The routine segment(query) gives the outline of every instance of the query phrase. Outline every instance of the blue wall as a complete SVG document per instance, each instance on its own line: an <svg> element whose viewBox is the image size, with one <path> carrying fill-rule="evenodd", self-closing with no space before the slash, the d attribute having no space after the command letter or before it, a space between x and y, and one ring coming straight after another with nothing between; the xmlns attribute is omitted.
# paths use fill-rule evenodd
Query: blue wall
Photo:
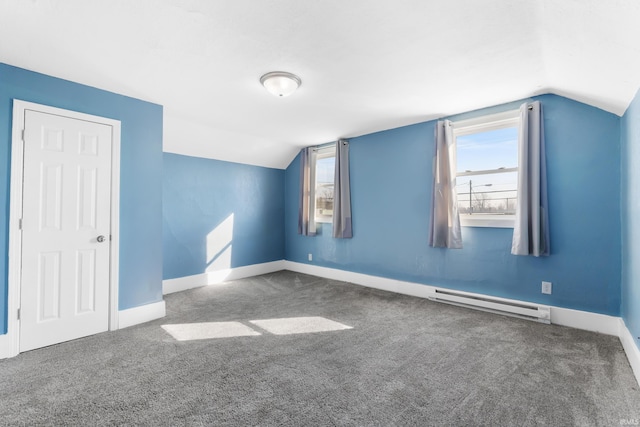
<svg viewBox="0 0 640 427"><path fill-rule="evenodd" d="M6 333L7 307L7 267L11 133L13 98L119 120L121 121L121 165L119 310L125 309L162 300L162 221L161 217L162 195L162 110L161 106L7 65L0 63L0 199L4 200L5 208L0 211L0 295L0 334Z"/></svg>
<svg viewBox="0 0 640 427"><path fill-rule="evenodd" d="M636 341L636 344L640 347L640 298L640 169L637 165L640 165L640 91L628 108L621 121L622 163L621 185L622 189L622 301L621 314L627 327Z"/></svg>
<svg viewBox="0 0 640 427"><path fill-rule="evenodd" d="M284 171L280 170L166 153L164 157L163 202L163 241L164 261L163 278L168 279L198 274L205 272L284 259ZM230 242L222 225L233 214ZM230 264L220 257L221 249L226 249L229 242L231 255ZM207 249L207 236L213 240L213 252Z"/></svg>
<svg viewBox="0 0 640 427"><path fill-rule="evenodd" d="M305 237L297 234L297 217L299 162L297 157L285 172L285 207L286 259L307 264L307 253L313 253L312 264L379 276L619 316L621 267L620 226L620 121L617 116L559 96L546 95L536 98L543 102L547 148L552 255L547 258L512 256L510 252L512 229L463 228L464 250L431 249L427 244L431 187L434 122L427 122L350 139L350 150L352 209L354 235L352 239L332 239L329 224L322 225L319 237ZM453 117L459 119L516 108L519 102ZM553 295L541 295L542 280L553 282Z"/></svg>
<svg viewBox="0 0 640 427"><path fill-rule="evenodd" d="M639 229L640 198L630 190L640 187L640 174L631 165L640 161L640 102L637 97L622 120L611 114L558 96L548 95L539 97L544 106L548 156L552 255L548 258L517 257L510 255L511 229L463 228L464 250L433 249L427 246L434 122L427 122L350 139L354 239L331 239L329 225L322 225L316 238L297 235L298 158L284 171L176 155L164 154L166 172L163 176L162 131L162 106L153 104L6 65L0 63L0 164L0 195L6 203L0 214L0 333L6 332L6 309L11 121L12 99L20 99L120 120L122 124L121 159L121 239L119 309L124 309L158 301L162 298L162 279L202 273L207 268L206 235L233 212L234 216L231 267L285 259L308 264L307 253L314 253L313 264L380 276L619 316L623 296L622 314L635 337L640 333L640 292L637 286L640 269ZM453 117L459 119L514 108L515 103ZM553 295L547 296L539 293L542 279L554 282Z"/></svg>

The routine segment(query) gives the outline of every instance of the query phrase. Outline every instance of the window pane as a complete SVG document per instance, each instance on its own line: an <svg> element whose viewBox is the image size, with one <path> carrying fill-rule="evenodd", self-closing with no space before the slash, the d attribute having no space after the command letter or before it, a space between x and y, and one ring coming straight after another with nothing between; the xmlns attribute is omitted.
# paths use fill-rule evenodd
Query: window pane
<svg viewBox="0 0 640 427"><path fill-rule="evenodd" d="M517 172L509 172L505 173L486 174L461 177L457 178L457 190L459 206L459 210L461 214L491 214L514 215L517 195Z"/></svg>
<svg viewBox="0 0 640 427"><path fill-rule="evenodd" d="M315 211L316 221L325 222L329 222L332 220L333 210L334 179L335 156L329 157L319 157L316 163Z"/></svg>
<svg viewBox="0 0 640 427"><path fill-rule="evenodd" d="M457 151L457 169L458 173L470 171L486 170L504 168L512 168L517 167L517 127L506 128L475 133L467 135L460 135L456 137Z"/></svg>

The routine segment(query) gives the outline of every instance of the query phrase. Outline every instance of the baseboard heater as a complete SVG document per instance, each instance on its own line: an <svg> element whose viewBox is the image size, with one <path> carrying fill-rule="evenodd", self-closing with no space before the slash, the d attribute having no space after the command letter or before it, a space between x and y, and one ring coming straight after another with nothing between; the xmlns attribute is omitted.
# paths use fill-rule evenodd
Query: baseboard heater
<svg viewBox="0 0 640 427"><path fill-rule="evenodd" d="M427 298L431 300L459 306L499 314L526 319L548 324L550 323L550 307L505 299L464 292L454 291L436 288L433 294Z"/></svg>

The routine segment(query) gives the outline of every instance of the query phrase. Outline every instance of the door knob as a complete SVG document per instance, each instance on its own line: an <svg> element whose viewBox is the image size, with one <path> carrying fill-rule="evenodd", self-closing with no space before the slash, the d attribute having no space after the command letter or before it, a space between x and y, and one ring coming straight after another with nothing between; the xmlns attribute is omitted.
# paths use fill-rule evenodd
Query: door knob
<svg viewBox="0 0 640 427"><path fill-rule="evenodd" d="M97 237L97 242L101 242L100 243L105 241L105 236L103 235L101 235Z"/></svg>

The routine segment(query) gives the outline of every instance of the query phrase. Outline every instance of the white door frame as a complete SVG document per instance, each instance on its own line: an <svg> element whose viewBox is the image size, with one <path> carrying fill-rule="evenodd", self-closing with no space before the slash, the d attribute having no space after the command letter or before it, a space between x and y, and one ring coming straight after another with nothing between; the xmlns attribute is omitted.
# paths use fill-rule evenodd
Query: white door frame
<svg viewBox="0 0 640 427"><path fill-rule="evenodd" d="M7 333L3 341L8 347L4 352L0 350L0 357L12 357L19 354L20 321L18 315L20 306L21 280L22 234L20 228L23 200L22 188L23 184L23 156L24 150L23 131L25 127L25 111L29 110L98 123L112 127L111 203L111 237L109 279L109 330L118 330L119 245L120 155L120 139L121 125L120 121L14 99L13 104L13 115L11 159L10 204L9 234L8 297L7 301L8 311Z"/></svg>

